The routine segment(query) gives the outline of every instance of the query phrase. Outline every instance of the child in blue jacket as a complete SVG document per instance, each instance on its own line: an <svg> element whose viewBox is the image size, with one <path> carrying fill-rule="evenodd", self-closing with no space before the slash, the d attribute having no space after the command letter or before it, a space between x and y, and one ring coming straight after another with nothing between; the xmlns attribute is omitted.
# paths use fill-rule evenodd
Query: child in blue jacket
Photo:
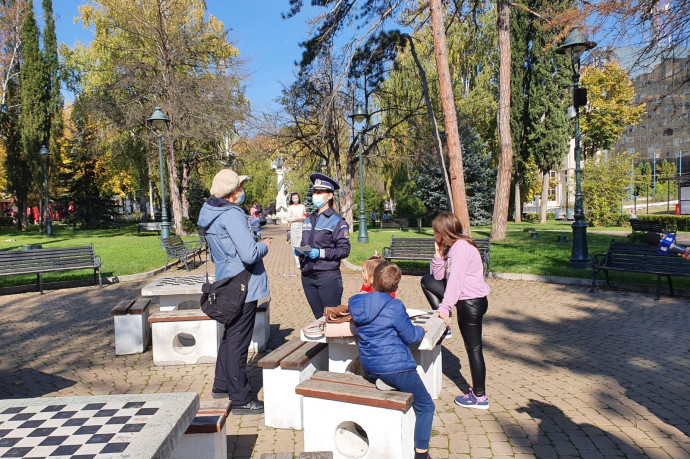
<svg viewBox="0 0 690 459"><path fill-rule="evenodd" d="M402 302L389 294L396 291L401 277L401 270L393 263L385 261L376 266L373 276L373 292L365 295L356 295L349 299L349 310L358 330L358 348L362 365L370 376L377 379L377 387L381 388L387 385L401 391L413 394L413 408L416 414L415 437L415 459L429 459L428 451L435 405L416 370L417 365L408 347L421 341L426 331L423 327L413 325Z"/></svg>

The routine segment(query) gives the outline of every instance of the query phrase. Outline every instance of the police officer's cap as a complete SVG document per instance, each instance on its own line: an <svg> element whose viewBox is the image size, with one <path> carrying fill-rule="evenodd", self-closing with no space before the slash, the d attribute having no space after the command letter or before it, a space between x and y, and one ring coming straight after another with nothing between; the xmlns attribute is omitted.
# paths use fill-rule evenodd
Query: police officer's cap
<svg viewBox="0 0 690 459"><path fill-rule="evenodd" d="M314 173L310 175L310 179L313 184L313 188L316 190L323 190L332 192L340 188L338 183L333 179L323 174L319 173Z"/></svg>

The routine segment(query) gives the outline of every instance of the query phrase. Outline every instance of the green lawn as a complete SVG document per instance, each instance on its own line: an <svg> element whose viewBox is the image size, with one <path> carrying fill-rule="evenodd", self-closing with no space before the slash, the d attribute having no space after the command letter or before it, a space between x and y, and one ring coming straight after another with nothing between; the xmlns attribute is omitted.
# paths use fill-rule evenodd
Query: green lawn
<svg viewBox="0 0 690 459"><path fill-rule="evenodd" d="M93 244L95 253L101 257L103 277L130 274L148 271L165 265L166 259L165 253L160 247L159 235L154 232L137 234L138 223L120 224L119 229L73 230L59 224L53 224L54 237L48 238L38 232L38 227L33 225L24 233L14 229L4 228L0 229L0 251L19 250L26 244L41 244L43 248L73 247ZM81 270L43 274L44 282L51 282L60 280L89 279L93 270ZM0 287L36 283L36 275L0 277ZM197 240L196 236L182 238L188 240Z"/></svg>
<svg viewBox="0 0 690 459"><path fill-rule="evenodd" d="M148 271L163 266L166 260L165 254L160 248L160 241L157 233L147 233L137 234L137 223L123 224L117 229L85 230L71 230L59 224L54 224L54 238L45 238L34 225L25 233L6 228L0 229L0 251L19 250L25 244L41 244L44 248L77 246L94 244L96 254L101 255L103 276L124 275ZM572 240L570 223L551 221L542 226L531 223L509 224L506 240L491 243L491 272L523 273L586 278L591 277L591 270L573 270L568 267ZM358 231L356 224L350 236L352 248L349 260L358 266L376 250L380 254L384 246L390 245L391 236L402 237L432 237L431 228L424 228L421 234L414 229L399 231L388 229L369 229L369 244L357 243ZM621 239L626 236L603 235L601 231L621 231L630 232L628 228L613 227L609 228L588 228L588 242L589 254L604 253L612 239ZM45 273L44 282L90 278L91 270ZM654 283L655 277L613 272L612 279L623 282ZM36 275L0 277L0 287L35 283ZM399 265L407 272L428 272L428 262L400 261ZM473 227L473 237L488 237L491 227ZM690 288L690 279L678 278L673 282L682 288ZM539 238L532 239L524 229L536 229L540 234ZM558 235L567 235L567 243L557 243ZM188 236L185 240L196 240L196 236Z"/></svg>

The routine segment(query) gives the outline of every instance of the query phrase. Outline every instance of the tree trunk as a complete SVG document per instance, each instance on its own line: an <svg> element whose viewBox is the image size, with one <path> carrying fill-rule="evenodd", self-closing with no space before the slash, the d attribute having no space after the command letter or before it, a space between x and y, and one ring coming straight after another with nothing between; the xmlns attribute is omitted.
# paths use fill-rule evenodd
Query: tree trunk
<svg viewBox="0 0 690 459"><path fill-rule="evenodd" d="M548 188L550 176L549 175L549 171L543 172L542 183L542 188L538 224L545 224L547 220L547 215L548 193Z"/></svg>
<svg viewBox="0 0 690 459"><path fill-rule="evenodd" d="M175 154L171 144L167 149L167 153L165 157L166 161L168 177L168 184L169 198L172 209L172 214L174 221L174 228L177 235L186 235L182 228L182 204L180 191L177 185L178 180L176 167Z"/></svg>
<svg viewBox="0 0 690 459"><path fill-rule="evenodd" d="M439 88L443 111L449 158L452 190L452 200L454 204L454 213L459 217L465 234L469 236L471 232L469 214L467 204L463 168L462 149L459 135L456 110L449 67L441 0L430 0L431 14L431 23L434 41L434 47L439 83Z"/></svg>
<svg viewBox="0 0 690 459"><path fill-rule="evenodd" d="M28 229L27 200L27 196L17 196L16 198L19 209L18 214L18 229L23 232Z"/></svg>
<svg viewBox="0 0 690 459"><path fill-rule="evenodd" d="M515 207L514 222L517 223L522 223L521 216L522 211L521 200L521 193L520 188L519 177L516 177L514 188L514 194L515 192L514 201L514 209Z"/></svg>
<svg viewBox="0 0 690 459"><path fill-rule="evenodd" d="M427 110L432 126L434 134L434 143L439 159L443 175L446 194L451 212L455 212L452 198L450 181L443 153L442 142L437 123L433 110L429 94L429 89L425 71L418 58L414 44L413 39L409 34L404 34L410 44L411 52L419 73L422 85L422 92L424 97Z"/></svg>
<svg viewBox="0 0 690 459"><path fill-rule="evenodd" d="M187 163L183 163L182 167L181 190L181 194L182 216L189 218L189 203L187 199L186 193L188 189L190 176L189 171L189 167Z"/></svg>
<svg viewBox="0 0 690 459"><path fill-rule="evenodd" d="M510 25L510 12L508 0L499 0L498 5L497 24L499 36L499 95L497 115L499 152L500 152L491 235L492 240L503 240L506 236L513 154L510 127L510 103L511 93L510 82L511 60Z"/></svg>

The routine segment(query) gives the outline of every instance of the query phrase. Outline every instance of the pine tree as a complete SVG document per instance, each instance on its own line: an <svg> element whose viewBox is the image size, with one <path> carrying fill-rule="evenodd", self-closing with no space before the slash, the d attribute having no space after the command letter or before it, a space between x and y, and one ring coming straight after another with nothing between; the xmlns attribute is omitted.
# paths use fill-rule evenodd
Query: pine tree
<svg viewBox="0 0 690 459"><path fill-rule="evenodd" d="M494 194L496 186L497 169L491 166L491 155L487 150L486 145L482 143L478 135L469 122L464 120L459 123L459 129L463 147L463 154L465 167L464 172L467 194L467 202L472 225L485 225L491 223L494 204Z"/></svg>
<svg viewBox="0 0 690 459"><path fill-rule="evenodd" d="M62 111L64 102L60 89L59 66L56 33L55 32L55 22L53 13L52 0L43 0L42 6L44 11L45 25L43 33L43 50L45 57L45 71L48 78L47 93L47 102L49 130L49 137L48 148L55 158L60 152L60 140L63 136L63 124Z"/></svg>
<svg viewBox="0 0 690 459"><path fill-rule="evenodd" d="M49 127L47 118L46 91L48 81L42 52L39 48L39 32L34 15L32 2L27 2L27 12L21 32L23 60L20 71L21 93L21 110L19 120L23 150L22 156L18 160L12 173L17 175L12 178L18 203L24 207L27 203L27 197L31 187L43 182L42 168L38 167L38 152L43 144L47 144Z"/></svg>

